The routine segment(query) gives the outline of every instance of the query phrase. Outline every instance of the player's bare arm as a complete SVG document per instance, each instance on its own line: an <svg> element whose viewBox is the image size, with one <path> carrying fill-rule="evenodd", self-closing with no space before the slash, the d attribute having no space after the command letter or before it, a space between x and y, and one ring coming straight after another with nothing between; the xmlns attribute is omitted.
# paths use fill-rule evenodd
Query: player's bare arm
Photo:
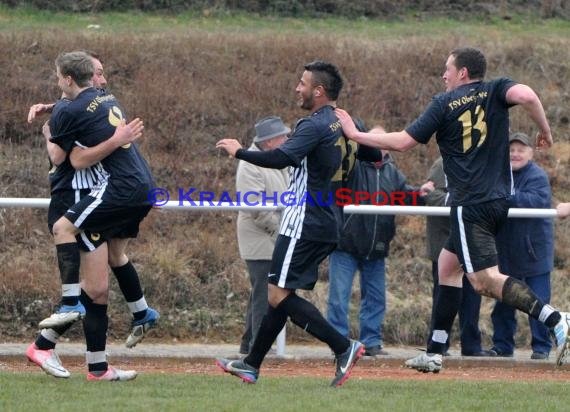
<svg viewBox="0 0 570 412"><path fill-rule="evenodd" d="M551 131L544 109L540 100L536 93L529 86L522 84L516 84L507 91L506 98L508 103L519 105L527 112L539 129L536 138L536 148L539 149L547 148L553 145L553 140Z"/></svg>
<svg viewBox="0 0 570 412"><path fill-rule="evenodd" d="M83 169L92 166L106 157L119 147L127 145L135 141L141 137L143 133L144 127L143 120L136 118L127 124L123 121L118 125L113 136L105 141L95 146L87 148L76 146L70 154L70 159L72 166L76 169Z"/></svg>
<svg viewBox="0 0 570 412"><path fill-rule="evenodd" d="M51 113L55 104L56 103L49 103L47 104L43 103L39 103L31 106L29 110L28 117L27 119L28 123L32 123L35 118L41 115Z"/></svg>
<svg viewBox="0 0 570 412"><path fill-rule="evenodd" d="M222 149L226 151L231 157L235 157L236 152L243 147L242 146L236 139L222 139L216 143L216 148Z"/></svg>
<svg viewBox="0 0 570 412"><path fill-rule="evenodd" d="M60 146L50 141L51 135L49 124L49 120L43 124L42 129L42 133L45 139L46 143L46 147L49 159L53 165L58 166L65 161L67 154Z"/></svg>
<svg viewBox="0 0 570 412"><path fill-rule="evenodd" d="M381 149L398 151L402 152L410 149L419 143L409 135L406 131L387 133L360 132L356 127L350 115L344 110L336 107L335 112L341 123L345 137L355 141L360 144Z"/></svg>

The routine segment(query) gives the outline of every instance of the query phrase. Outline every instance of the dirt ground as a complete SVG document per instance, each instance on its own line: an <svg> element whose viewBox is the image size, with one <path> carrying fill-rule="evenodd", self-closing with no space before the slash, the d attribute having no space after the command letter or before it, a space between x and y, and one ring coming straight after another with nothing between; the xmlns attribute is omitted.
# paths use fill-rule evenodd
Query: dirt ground
<svg viewBox="0 0 570 412"><path fill-rule="evenodd" d="M417 372L403 367L400 360L376 359L362 359L355 367L352 373L351 379L367 379L422 380L433 379L475 381L507 381L511 380L526 381L546 380L551 381L570 381L570 367L564 367L555 369L552 363L543 363L516 365L505 364L504 362L488 362L480 366L458 362L447 362L444 369L438 374ZM135 358L115 358L112 365L125 369L135 369L141 373L197 374L214 375L223 373L215 364L213 359L195 358L188 359L170 358L151 358L147 357ZM331 377L334 373L334 366L332 361L322 360L304 360L300 361L268 359L264 364L261 372L262 376L280 376ZM0 356L0 371L25 372L32 372L43 373L38 367L23 357L5 356ZM66 357L65 365L72 373L80 374L85 372L84 357Z"/></svg>

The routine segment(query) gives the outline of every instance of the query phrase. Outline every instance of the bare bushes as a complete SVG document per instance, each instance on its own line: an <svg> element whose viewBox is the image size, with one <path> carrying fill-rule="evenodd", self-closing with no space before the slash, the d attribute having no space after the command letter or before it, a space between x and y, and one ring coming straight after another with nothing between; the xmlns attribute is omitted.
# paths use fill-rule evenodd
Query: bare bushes
<svg viewBox="0 0 570 412"><path fill-rule="evenodd" d="M138 116L145 120L145 138L140 144L155 174L157 185L168 190L173 201L190 189L233 195L236 162L213 148L217 139L234 136L248 146L251 142L255 120L276 113L291 125L305 113L296 107L294 91L304 64L316 59L330 60L340 67L347 81L338 103L369 124L382 123L389 130L403 129L443 87L441 77L445 59L452 48L470 41L469 37L453 39L413 37L406 41L397 39L342 38L332 35L264 34L190 31L184 34L153 35L88 33L71 35L61 32L0 35L0 65L5 69L0 98L5 103L0 111L0 170L3 197L47 197L47 166L40 122L30 126L24 121L30 104L56 100L58 93L53 75L53 61L60 51L86 47L102 54L111 92L117 95L130 117ZM244 265L237 253L234 212L204 213L154 210L143 224L140 237L129 246L129 257L140 270L148 302L159 309L164 317L154 336L176 339L224 340L235 342L243 328L243 318L249 286ZM46 229L45 210L0 210L0 234L3 246L0 252L2 293L0 308L3 338L31 338L38 321L46 315L59 294L59 280L54 263L52 240ZM489 77L505 75L528 84L540 93L551 120L557 147L538 159L553 177L555 198L569 200L568 165L570 154L567 132L570 91L570 48L566 39L535 42L527 38L505 42L491 33L486 41L477 41L489 57ZM431 274L423 253L425 247L423 218L401 218L388 263L388 308L384 337L386 342L419 343L424 341L431 299ZM428 145L394 157L411 184L421 183L438 152L434 141ZM122 338L127 333L130 320L123 300L114 284L111 304L112 336ZM557 226L557 269L553 284L563 278L570 238L562 222ZM533 133L530 120L514 108L511 127ZM311 297L323 308L327 282L323 282ZM562 288L554 289L553 303L561 304L570 300Z"/></svg>

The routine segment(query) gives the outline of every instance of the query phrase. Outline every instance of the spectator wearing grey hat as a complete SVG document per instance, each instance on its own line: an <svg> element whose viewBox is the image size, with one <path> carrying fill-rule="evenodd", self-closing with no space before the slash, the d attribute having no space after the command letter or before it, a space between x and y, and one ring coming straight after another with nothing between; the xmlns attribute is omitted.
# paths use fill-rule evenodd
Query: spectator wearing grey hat
<svg viewBox="0 0 570 412"><path fill-rule="evenodd" d="M550 302L551 294L550 273L553 267L554 246L553 223L552 218L510 218L497 234L496 241L499 260L499 268L502 273L508 273L524 282L546 303ZM532 161L533 149L529 138L526 134L518 132L510 135L510 161L513 174L514 194L510 200L510 207L527 208L551 208L551 189L548 177L545 171ZM494 330L492 351L499 356L509 357L513 356L515 345L514 336L517 329L515 309L497 300L491 315ZM529 317L529 322L532 338L531 342L532 352L531 359L548 359L552 344L548 328L539 321Z"/></svg>
<svg viewBox="0 0 570 412"><path fill-rule="evenodd" d="M276 211L238 211L237 228L238 245L241 258L245 261L248 271L251 288L245 319L245 331L242 337L239 352L243 354L248 354L267 308L268 296L268 280L267 275L270 271L271 259L280 222L280 212ZM288 168L278 169L264 168L244 161L240 161L237 168L236 181L236 191L242 194L249 192L247 202L263 204L262 192L267 193L266 199L271 199L275 194L279 196L286 191L289 183ZM253 139L253 143L248 150L257 151L265 151L272 150L280 146L286 139L291 130L285 126L280 117L271 116L260 120L255 126L256 135Z"/></svg>

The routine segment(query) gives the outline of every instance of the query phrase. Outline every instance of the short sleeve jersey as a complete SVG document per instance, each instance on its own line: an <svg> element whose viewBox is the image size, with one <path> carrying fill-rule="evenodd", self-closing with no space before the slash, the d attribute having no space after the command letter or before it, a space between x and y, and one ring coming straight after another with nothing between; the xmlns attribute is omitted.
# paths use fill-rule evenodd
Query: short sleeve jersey
<svg viewBox="0 0 570 412"><path fill-rule="evenodd" d="M331 180L341 165L341 142L343 138L341 126L332 106L324 106L311 115L298 121L291 136L279 149L292 159L295 167L291 169L288 193L296 198L287 201L282 217L279 233L292 238L331 243L336 243L338 239L338 221L333 209L333 201L331 191Z"/></svg>
<svg viewBox="0 0 570 412"><path fill-rule="evenodd" d="M97 166L87 168L79 170L75 170L72 165L68 156L66 156L65 160L60 164L52 168L49 174L50 190L52 194L62 191L75 190L90 190L96 183L96 170ZM56 102L52 112L52 118L56 118L61 109L71 103L71 100L63 98Z"/></svg>
<svg viewBox="0 0 570 412"><path fill-rule="evenodd" d="M81 92L73 101L53 115L50 124L53 142L59 145L69 154L74 146L92 147L108 139L114 134L116 126L124 119L123 111L115 97L111 94L104 94L94 88L88 88ZM128 203L134 206L148 203L147 196L148 192L154 185L153 178L147 163L138 150L136 144L131 143L117 149L100 162L101 167L97 169L97 185L90 195L105 199L111 202L121 204Z"/></svg>
<svg viewBox="0 0 570 412"><path fill-rule="evenodd" d="M508 198L512 192L512 177L509 154L509 105L506 100L506 92L517 83L507 78L499 78L488 82L479 81L461 86L451 91L436 95L424 113L407 128L406 132L420 143L427 143L434 133L443 159L443 168L448 180L451 206L467 205L481 203L501 198Z"/></svg>

